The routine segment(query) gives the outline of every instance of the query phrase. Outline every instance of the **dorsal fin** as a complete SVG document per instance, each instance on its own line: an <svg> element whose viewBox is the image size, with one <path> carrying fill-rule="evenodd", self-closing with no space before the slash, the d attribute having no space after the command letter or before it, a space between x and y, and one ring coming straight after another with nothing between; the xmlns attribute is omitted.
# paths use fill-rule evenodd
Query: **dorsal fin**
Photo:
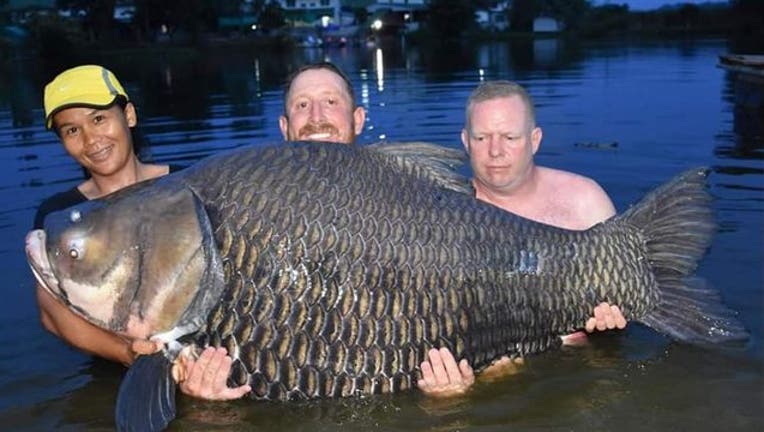
<svg viewBox="0 0 764 432"><path fill-rule="evenodd" d="M463 150L450 148L427 142L404 142L402 143L378 143L364 146L364 148L387 156L394 160L407 170L414 172L442 187L459 192L472 195L474 193L469 179L455 171L469 159Z"/></svg>

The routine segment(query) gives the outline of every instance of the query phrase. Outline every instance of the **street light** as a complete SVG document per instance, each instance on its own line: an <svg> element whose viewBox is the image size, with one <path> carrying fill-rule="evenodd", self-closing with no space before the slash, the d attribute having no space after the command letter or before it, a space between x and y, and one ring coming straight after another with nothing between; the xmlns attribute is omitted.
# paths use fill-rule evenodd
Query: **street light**
<svg viewBox="0 0 764 432"><path fill-rule="evenodd" d="M371 25L371 29L377 31L381 30L383 26L383 23L381 19L376 19Z"/></svg>

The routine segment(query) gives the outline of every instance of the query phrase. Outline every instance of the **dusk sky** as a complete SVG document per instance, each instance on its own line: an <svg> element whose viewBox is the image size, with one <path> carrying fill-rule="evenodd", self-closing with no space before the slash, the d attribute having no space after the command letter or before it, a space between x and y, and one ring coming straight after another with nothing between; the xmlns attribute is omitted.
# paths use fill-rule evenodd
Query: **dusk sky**
<svg viewBox="0 0 764 432"><path fill-rule="evenodd" d="M649 10L656 9L666 4L692 3L701 4L710 0L595 0L595 4L604 4L608 3L613 4L628 4L631 10Z"/></svg>

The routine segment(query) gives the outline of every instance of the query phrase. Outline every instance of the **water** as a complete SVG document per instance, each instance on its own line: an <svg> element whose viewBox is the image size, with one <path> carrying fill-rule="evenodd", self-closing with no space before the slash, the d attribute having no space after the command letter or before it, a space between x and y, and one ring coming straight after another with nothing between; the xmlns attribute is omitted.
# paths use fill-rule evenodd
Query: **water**
<svg viewBox="0 0 764 432"><path fill-rule="evenodd" d="M551 39L534 42L497 43L433 49L396 45L376 49L352 48L325 50L311 49L282 53L233 48L204 51L130 52L87 58L112 67L138 105L141 129L151 142L146 155L156 161L185 164L228 147L279 140L277 117L281 111L281 84L287 73L306 61L331 60L348 72L369 118L360 142L422 140L458 147L465 97L481 79L509 78L525 84L536 100L544 138L537 159L540 164L578 171L599 181L621 211L658 184L685 168L709 165L719 231L698 272L716 286L752 333L751 342L741 347L706 349L674 343L636 323L625 331L591 338L591 346L548 353L532 358L523 372L497 382L480 384L465 398L435 402L416 393L346 400L288 404L209 403L180 398L175 430L552 430L764 430L764 320L764 229L764 120L761 106L762 88L715 67L717 55L726 51L725 41L666 42L631 44L572 45ZM39 59L20 57L3 60L0 76L0 271L5 275L0 306L0 424L15 430L112 430L114 398L123 368L73 351L40 328L33 296L33 282L23 254L23 236L31 226L34 209L44 197L78 183L81 174L52 134L43 130L41 102L42 86L58 68Z"/></svg>

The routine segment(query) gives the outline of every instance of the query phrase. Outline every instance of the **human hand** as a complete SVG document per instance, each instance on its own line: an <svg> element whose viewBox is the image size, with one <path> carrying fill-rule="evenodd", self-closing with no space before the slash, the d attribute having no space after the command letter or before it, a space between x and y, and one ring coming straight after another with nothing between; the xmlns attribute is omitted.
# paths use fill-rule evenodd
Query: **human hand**
<svg viewBox="0 0 764 432"><path fill-rule="evenodd" d="M475 380L474 372L466 360L462 359L458 365L454 357L447 348L436 349L432 348L428 353L428 359L421 363L422 379L418 380L417 384L418 388L428 396L437 397L450 397L463 394L474 384Z"/></svg>
<svg viewBox="0 0 764 432"><path fill-rule="evenodd" d="M519 372L524 363L524 359L520 357L511 358L507 356L502 356L501 358L493 362L491 365L487 367L480 373L479 378L484 382L488 381L489 382L495 381L506 376L513 375Z"/></svg>
<svg viewBox="0 0 764 432"><path fill-rule="evenodd" d="M190 396L207 400L231 400L240 398L252 390L249 384L231 388L227 386L227 379L231 371L232 359L224 348L207 347L196 360L187 355L181 355L180 364L177 369L173 371L174 376L178 382L182 392Z"/></svg>
<svg viewBox="0 0 764 432"><path fill-rule="evenodd" d="M150 355L161 350L164 345L162 342L149 340L138 339L134 339L129 342L130 356L131 354L133 362L140 355Z"/></svg>
<svg viewBox="0 0 764 432"><path fill-rule="evenodd" d="M622 329L626 327L627 322L619 307L604 302L595 307L594 312L594 317L586 321L585 330L590 333L595 330L602 331L610 329Z"/></svg>

